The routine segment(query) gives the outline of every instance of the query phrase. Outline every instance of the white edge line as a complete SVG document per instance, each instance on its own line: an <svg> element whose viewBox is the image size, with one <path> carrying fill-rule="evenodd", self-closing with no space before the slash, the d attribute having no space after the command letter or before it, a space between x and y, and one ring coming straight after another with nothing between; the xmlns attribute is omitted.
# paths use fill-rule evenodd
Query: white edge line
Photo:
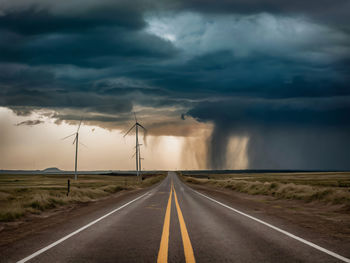
<svg viewBox="0 0 350 263"><path fill-rule="evenodd" d="M22 263L26 262L48 250L75 235L82 231L98 222L112 214L138 200L148 194L149 194L150 190L144 194L138 197L115 209L101 217L95 220L84 226L69 234L58 240L43 248L28 256L21 260L17 261L17 263Z"/></svg>
<svg viewBox="0 0 350 263"><path fill-rule="evenodd" d="M235 212L251 219L271 228L290 237L316 249L325 253L344 262L350 263L350 259L340 255L336 253L319 246L313 243L295 235L288 232L272 225L259 219L249 215L231 207L220 202L203 194L192 189L194 192L214 202Z"/></svg>

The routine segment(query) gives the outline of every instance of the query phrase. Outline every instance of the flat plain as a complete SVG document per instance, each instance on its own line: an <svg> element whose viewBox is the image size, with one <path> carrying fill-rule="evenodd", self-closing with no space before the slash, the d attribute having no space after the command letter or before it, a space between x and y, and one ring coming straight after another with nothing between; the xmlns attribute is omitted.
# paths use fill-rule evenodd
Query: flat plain
<svg viewBox="0 0 350 263"><path fill-rule="evenodd" d="M349 248L350 240L349 214L336 212L341 206L320 202L278 198L269 195L251 194L234 191L230 188L218 187L208 184L184 183L184 178L171 171L161 182L152 186L128 191L121 191L96 201L70 205L44 212L38 216L27 217L10 223L15 227L6 231L1 231L2 239L0 243L0 262L53 262L221 262L350 262ZM17 224L24 219L29 219L21 224Z"/></svg>
<svg viewBox="0 0 350 263"><path fill-rule="evenodd" d="M251 173L227 173L221 174L205 172L191 173L182 172L181 174L186 182L194 184L209 185L221 188L230 189L239 192L254 195L265 195L274 197L278 199L300 200L306 202L319 202L330 205L341 206L342 209L350 211L350 172L291 172Z"/></svg>
<svg viewBox="0 0 350 263"><path fill-rule="evenodd" d="M44 211L53 209L62 206L75 203L83 203L103 198L123 190L130 190L149 186L163 179L164 175L159 174L154 176L148 175L145 180L141 181L134 176L117 176L95 175L79 175L79 179L75 181L71 175L51 175L35 174L31 175L27 174L9 174L11 175L2 174L0 177L0 222L7 222L16 220L24 216L39 214ZM68 179L70 179L70 192L67 196L67 189Z"/></svg>

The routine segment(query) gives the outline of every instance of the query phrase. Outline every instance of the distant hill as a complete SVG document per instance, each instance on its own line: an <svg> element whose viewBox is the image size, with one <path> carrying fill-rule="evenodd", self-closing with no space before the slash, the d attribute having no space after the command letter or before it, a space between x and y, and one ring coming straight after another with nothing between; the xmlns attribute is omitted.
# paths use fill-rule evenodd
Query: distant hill
<svg viewBox="0 0 350 263"><path fill-rule="evenodd" d="M47 168L41 171L44 173L59 173L63 171L55 167L49 167L51 168Z"/></svg>

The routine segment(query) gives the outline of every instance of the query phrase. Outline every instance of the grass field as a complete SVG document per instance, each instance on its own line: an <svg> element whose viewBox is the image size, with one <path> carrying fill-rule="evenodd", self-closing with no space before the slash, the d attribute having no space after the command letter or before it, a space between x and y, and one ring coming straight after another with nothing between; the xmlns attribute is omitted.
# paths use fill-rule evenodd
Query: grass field
<svg viewBox="0 0 350 263"><path fill-rule="evenodd" d="M134 176L115 176L93 175L79 175L78 181L72 180L72 175L14 175L0 175L0 221L4 222L8 221L12 221L22 217L28 214L38 214L46 210L73 203L86 202L95 200L104 197L122 190L141 188L157 183L163 179L165 175L148 176L142 182ZM71 186L69 195L67 197L67 180L70 179Z"/></svg>
<svg viewBox="0 0 350 263"><path fill-rule="evenodd" d="M256 195L267 195L282 199L289 199L302 200L306 202L318 201L327 204L340 205L347 210L350 210L350 172L316 172L284 173L245 173L233 174L197 173L186 174L186 172L181 173L184 180L190 183L211 185L217 187L231 189L235 191Z"/></svg>

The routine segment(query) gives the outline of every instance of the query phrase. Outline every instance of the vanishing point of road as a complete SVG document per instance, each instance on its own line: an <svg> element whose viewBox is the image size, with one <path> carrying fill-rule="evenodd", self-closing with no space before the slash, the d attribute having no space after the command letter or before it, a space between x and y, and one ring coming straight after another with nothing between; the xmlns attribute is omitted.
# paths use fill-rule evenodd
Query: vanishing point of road
<svg viewBox="0 0 350 263"><path fill-rule="evenodd" d="M344 257L273 225L237 210L229 204L222 203L208 196L195 191L183 183L174 172L169 172L167 177L158 185L135 195L128 196L124 199L78 220L68 222L39 234L24 242L19 242L10 252L12 254L0 257L1 262L187 262L341 262L350 262L348 258Z"/></svg>

